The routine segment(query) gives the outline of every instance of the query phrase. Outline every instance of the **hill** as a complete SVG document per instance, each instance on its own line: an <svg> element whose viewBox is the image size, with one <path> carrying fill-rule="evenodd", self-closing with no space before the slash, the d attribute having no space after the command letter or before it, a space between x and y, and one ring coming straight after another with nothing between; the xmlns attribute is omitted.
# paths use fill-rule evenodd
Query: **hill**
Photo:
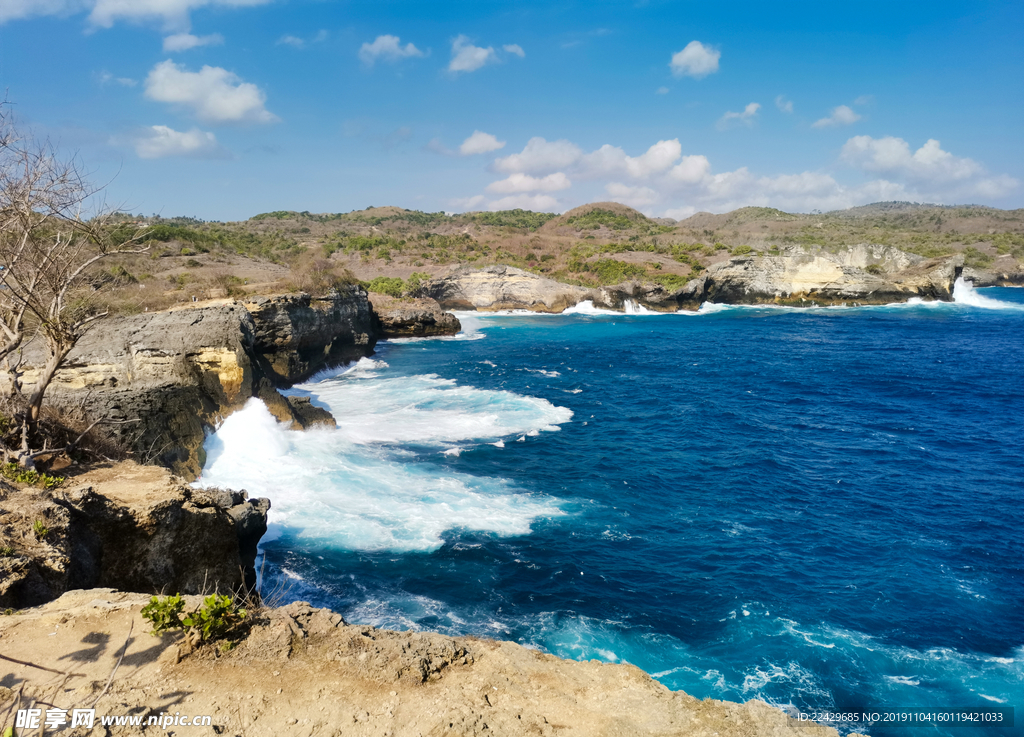
<svg viewBox="0 0 1024 737"><path fill-rule="evenodd" d="M359 280L396 297L423 280L461 266L511 265L568 283L594 287L634 278L677 288L713 263L749 252L773 252L793 246L834 251L857 244L889 245L929 258L963 251L968 266L1011 272L1024 270L1024 210L1002 210L978 206L941 206L888 201L829 213L796 214L765 207L747 207L723 214L698 213L682 221L654 220L620 203L600 202L579 207L560 215L519 210L454 214L421 212L394 207L374 207L346 213L267 212L239 222L203 222L192 218L124 217L121 227L146 227L151 253L108 262L96 273L94 286L106 286L104 299L118 312L161 308L177 302L228 295L326 289L338 281Z"/></svg>

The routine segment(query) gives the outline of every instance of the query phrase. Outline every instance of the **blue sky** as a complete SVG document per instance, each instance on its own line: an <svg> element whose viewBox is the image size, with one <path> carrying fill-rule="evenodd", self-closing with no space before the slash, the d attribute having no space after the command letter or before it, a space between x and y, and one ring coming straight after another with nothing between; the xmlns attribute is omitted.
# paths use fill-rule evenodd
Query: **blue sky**
<svg viewBox="0 0 1024 737"><path fill-rule="evenodd" d="M1024 3L1016 2L601 2L338 2L331 0L0 0L0 80L23 126L76 154L112 204L137 212L230 220L278 209L336 212L390 204L414 209L456 211L521 207L558 212L591 201L614 199L653 215L681 218L700 210L722 212L750 204L806 212L892 199L1021 208L1023 191Z"/></svg>

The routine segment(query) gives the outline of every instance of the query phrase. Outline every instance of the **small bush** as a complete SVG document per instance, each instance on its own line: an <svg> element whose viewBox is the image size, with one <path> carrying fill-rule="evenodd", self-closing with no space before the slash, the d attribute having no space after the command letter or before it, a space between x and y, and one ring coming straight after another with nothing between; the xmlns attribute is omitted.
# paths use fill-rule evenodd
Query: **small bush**
<svg viewBox="0 0 1024 737"><path fill-rule="evenodd" d="M46 538L49 533L49 529L45 525L42 520L35 520L33 524L33 532L38 541Z"/></svg>
<svg viewBox="0 0 1024 737"><path fill-rule="evenodd" d="M395 277L386 277L380 276L365 284L366 290L398 298L400 298L405 290L405 283L401 278Z"/></svg>
<svg viewBox="0 0 1024 737"><path fill-rule="evenodd" d="M157 635L163 632L182 628L181 615L184 609L184 603L180 594L161 599L154 595L149 602L141 611L142 617L153 624L152 634Z"/></svg>
<svg viewBox="0 0 1024 737"><path fill-rule="evenodd" d="M142 610L141 615L153 624L152 634L157 635L163 632L181 629L193 634L199 641L203 642L222 638L245 620L248 614L244 608L237 607L231 596L214 594L206 597L201 606L183 616L185 605L181 595L176 594L162 598L153 596L150 601ZM222 645L222 653L230 649L225 650Z"/></svg>
<svg viewBox="0 0 1024 737"><path fill-rule="evenodd" d="M40 473L33 470L28 470L21 468L16 462L11 462L0 466L0 474L9 480L19 483L38 486L47 490L53 490L59 487L65 482L66 478L62 476L52 476L45 473Z"/></svg>
<svg viewBox="0 0 1024 737"><path fill-rule="evenodd" d="M15 549L10 546L4 546L0 548L0 558L11 557L15 557Z"/></svg>
<svg viewBox="0 0 1024 737"><path fill-rule="evenodd" d="M201 642L221 638L237 625L241 623L247 615L247 610L236 607L232 598L225 595L213 595L206 597L201 608L185 617L181 620L183 625L198 632Z"/></svg>

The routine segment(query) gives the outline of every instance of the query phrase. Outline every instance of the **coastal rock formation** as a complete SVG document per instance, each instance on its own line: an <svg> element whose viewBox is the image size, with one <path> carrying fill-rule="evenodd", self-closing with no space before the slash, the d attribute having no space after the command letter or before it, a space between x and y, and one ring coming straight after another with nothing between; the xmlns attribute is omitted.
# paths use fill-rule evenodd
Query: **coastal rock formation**
<svg viewBox="0 0 1024 737"><path fill-rule="evenodd" d="M319 300L304 294L255 299L243 305L225 299L216 304L103 320L90 329L73 349L48 390L46 402L105 420L104 431L136 452L143 461L160 463L189 479L197 477L205 462L205 433L256 395L279 420L303 428L318 424L335 424L329 413L298 398L284 398L275 388L304 379L320 369L370 354L376 339L373 315L364 289L353 286L349 291ZM45 358L39 345L29 345L25 356L27 367L21 379L27 390L33 387Z"/></svg>
<svg viewBox="0 0 1024 737"><path fill-rule="evenodd" d="M0 558L0 608L34 606L53 599L71 589L113 586L123 590L150 593L165 591L187 593L228 592L255 585L254 563L257 543L265 531L270 503L267 499L248 500L244 492L192 489L164 469L127 462L78 476L63 489L52 492L29 488L4 490L0 495L0 545L8 554Z"/></svg>
<svg viewBox="0 0 1024 737"><path fill-rule="evenodd" d="M322 369L371 354L376 339L371 305L363 287L352 285L331 296L319 298L304 294L257 297L241 303L251 315L254 324L253 349L258 356L267 376L279 386L288 386L306 379Z"/></svg>
<svg viewBox="0 0 1024 737"><path fill-rule="evenodd" d="M461 330L461 323L452 313L443 311L438 303L432 299L399 300L380 295L373 295L372 300L373 308L379 322L378 332L381 338L442 336L447 335L454 335Z"/></svg>
<svg viewBox="0 0 1024 737"><path fill-rule="evenodd" d="M322 735L415 737L421 735L551 736L693 737L838 737L836 730L810 722L798 722L779 709L753 699L744 704L693 697L667 688L633 665L567 661L514 643L451 637L425 632L394 632L346 623L340 615L301 602L254 614L254 625L235 647L219 649L216 643L194 650L178 635L151 636L139 613L147 598L105 589L71 592L43 607L0 618L0 648L6 656L56 670L72 670L56 695L48 672L16 663L5 664L13 682L23 686L22 698L44 698L62 710L74 703L96 703L97 715L210 715L212 724L202 732L259 737ZM16 690L0 686L0 714L18 697ZM124 656L113 683L103 689L124 646ZM130 626L135 635L125 643ZM190 596L187 607L199 604Z"/></svg>
<svg viewBox="0 0 1024 737"><path fill-rule="evenodd" d="M980 269L965 267L962 275L964 279L976 287L1007 286L1024 286L1024 272L1018 271L1012 269L1000 270L994 267L986 269Z"/></svg>
<svg viewBox="0 0 1024 737"><path fill-rule="evenodd" d="M854 259L847 253L837 255L824 252L812 253L798 251L785 255L754 255L738 257L711 266L700 277L689 282L676 294L677 303L683 309L696 309L705 302L729 304L759 304L770 303L801 306L809 303L826 305L847 303L876 304L903 302L912 297L951 301L954 282L963 269L963 256L919 260L895 273L884 273L884 266L875 273L844 263Z"/></svg>
<svg viewBox="0 0 1024 737"><path fill-rule="evenodd" d="M445 309L454 309L492 311L518 309L540 312L559 313L581 301L589 298L589 289L565 284L513 267L499 265L476 269L465 267L457 269L445 276L431 280L421 287L419 294L434 299Z"/></svg>

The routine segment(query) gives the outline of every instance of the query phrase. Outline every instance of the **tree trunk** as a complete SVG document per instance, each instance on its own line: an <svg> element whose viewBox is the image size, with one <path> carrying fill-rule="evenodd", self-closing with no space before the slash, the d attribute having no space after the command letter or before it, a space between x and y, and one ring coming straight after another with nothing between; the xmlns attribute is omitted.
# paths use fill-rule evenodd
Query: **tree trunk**
<svg viewBox="0 0 1024 737"><path fill-rule="evenodd" d="M45 392L54 376L74 344L67 346L51 346L50 357L42 371L35 389L29 400L28 411L29 421L33 430L38 421Z"/></svg>

